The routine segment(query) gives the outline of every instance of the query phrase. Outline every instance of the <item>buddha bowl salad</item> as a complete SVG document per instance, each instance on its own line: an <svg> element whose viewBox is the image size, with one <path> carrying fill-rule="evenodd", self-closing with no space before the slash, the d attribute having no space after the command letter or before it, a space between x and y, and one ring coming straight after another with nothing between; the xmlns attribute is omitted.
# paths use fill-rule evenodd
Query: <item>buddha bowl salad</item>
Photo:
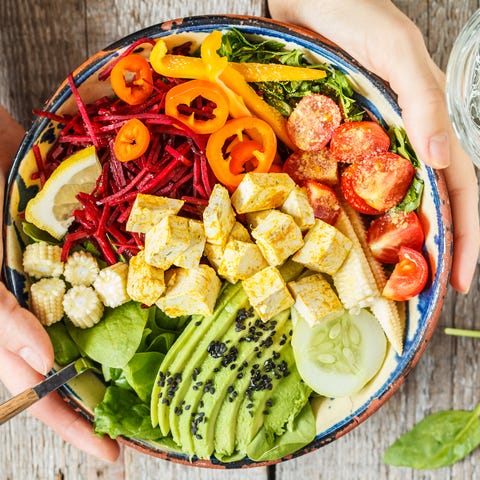
<svg viewBox="0 0 480 480"><path fill-rule="evenodd" d="M426 284L429 269L421 251L425 235L417 214L423 183L416 175L418 161L401 129L387 129L360 108L343 73L327 65L308 65L299 49L289 51L277 41L250 39L235 29L209 33L195 51L188 42L169 49L163 39L140 38L99 73L99 79L110 84L115 94L85 105L70 75L69 83L79 111L76 115L36 112L52 121L59 133L47 153L34 146L39 191L26 205L24 231L31 240L23 253L23 267L29 279L29 305L50 334L60 366L85 355L101 368L106 386L104 398L95 408L94 428L97 433L143 439L198 458L232 461L247 457L255 461L274 460L298 450L314 439L316 431L311 402L314 397L345 397L361 390L378 372L389 348L402 355L404 327L398 304L418 294Z"/></svg>

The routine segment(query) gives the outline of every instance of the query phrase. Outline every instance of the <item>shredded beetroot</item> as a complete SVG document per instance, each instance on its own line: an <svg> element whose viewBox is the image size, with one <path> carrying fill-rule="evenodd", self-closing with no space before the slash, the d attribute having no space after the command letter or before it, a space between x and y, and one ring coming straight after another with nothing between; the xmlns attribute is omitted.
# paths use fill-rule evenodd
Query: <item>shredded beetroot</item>
<svg viewBox="0 0 480 480"><path fill-rule="evenodd" d="M208 201L214 178L205 156L207 136L198 134L164 113L164 100L168 90L183 80L165 78L154 73L154 93L143 105L131 106L116 98L103 97L89 105L85 105L80 96L71 75L68 80L78 107L78 113L72 116L62 116L49 112L36 112L41 116L60 123L62 127L55 143L42 160L39 150L34 150L37 163L37 171L34 175L44 182L61 162L77 151L87 146L94 144L103 167L92 194L80 193L77 197L82 207L73 212L74 220L64 240L61 257L65 260L75 245L89 241L93 243L107 264L116 263L122 256L128 258L136 254L143 247L144 235L127 231L126 224L134 201L138 193L167 196L184 200L182 214L199 219ZM136 160L120 163L113 153L113 142L118 131L124 123L132 118L137 118L144 122L150 131L151 141L146 153ZM152 43L149 39L141 39L124 52L133 51L139 44L147 42ZM100 75L107 78L110 70L104 70Z"/></svg>

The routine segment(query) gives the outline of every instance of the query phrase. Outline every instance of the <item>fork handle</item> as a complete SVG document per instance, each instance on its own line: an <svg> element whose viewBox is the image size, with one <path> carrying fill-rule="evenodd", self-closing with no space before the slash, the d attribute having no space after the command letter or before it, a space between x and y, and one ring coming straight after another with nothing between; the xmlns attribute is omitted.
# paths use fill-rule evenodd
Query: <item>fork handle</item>
<svg viewBox="0 0 480 480"><path fill-rule="evenodd" d="M0 425L7 421L33 404L40 399L36 391L32 387L15 396L10 399L4 403L0 405Z"/></svg>

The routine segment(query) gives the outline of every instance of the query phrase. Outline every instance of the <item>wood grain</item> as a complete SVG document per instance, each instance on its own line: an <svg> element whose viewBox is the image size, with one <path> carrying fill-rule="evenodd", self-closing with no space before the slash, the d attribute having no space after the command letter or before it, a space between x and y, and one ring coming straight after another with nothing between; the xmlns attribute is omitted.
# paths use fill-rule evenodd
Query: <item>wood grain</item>
<svg viewBox="0 0 480 480"><path fill-rule="evenodd" d="M234 480L242 478L265 480L273 477L278 480L319 479L376 479L480 479L480 449L458 465L436 471L422 472L384 466L381 454L395 439L428 413L449 408L472 409L480 399L480 355L477 340L447 337L442 331L445 326L479 328L477 312L480 306L480 281L478 273L470 292L466 297L449 291L437 331L420 362L397 393L379 411L352 432L318 451L267 470L263 468L244 471L218 471L184 467L145 456L125 448L116 464L108 464L86 455L65 443L49 429L24 412L0 428L0 479L112 479L116 480L160 478L164 480L183 479ZM227 13L264 15L266 11L263 0L166 0L153 2L146 0L1 0L0 8L0 100L26 129L32 120L32 108L39 108L69 71L93 53L128 33L168 19L189 15ZM435 61L444 69L454 39L463 24L479 5L477 0L395 0L395 4L416 23L424 35L426 44ZM0 386L0 402L8 397L6 390Z"/></svg>

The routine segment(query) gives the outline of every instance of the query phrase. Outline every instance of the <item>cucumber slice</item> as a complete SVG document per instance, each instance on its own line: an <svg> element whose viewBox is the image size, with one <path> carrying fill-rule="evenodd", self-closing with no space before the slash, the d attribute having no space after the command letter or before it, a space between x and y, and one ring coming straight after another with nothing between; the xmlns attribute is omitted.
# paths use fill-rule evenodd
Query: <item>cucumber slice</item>
<svg viewBox="0 0 480 480"><path fill-rule="evenodd" d="M357 315L345 313L340 317L312 327L292 307L292 319L294 323L292 345L298 370L305 383L311 387L316 393L328 397L338 397L347 396L361 390L369 380L373 378L380 368L385 358L387 343L385 335L380 325L373 315L363 308Z"/></svg>

